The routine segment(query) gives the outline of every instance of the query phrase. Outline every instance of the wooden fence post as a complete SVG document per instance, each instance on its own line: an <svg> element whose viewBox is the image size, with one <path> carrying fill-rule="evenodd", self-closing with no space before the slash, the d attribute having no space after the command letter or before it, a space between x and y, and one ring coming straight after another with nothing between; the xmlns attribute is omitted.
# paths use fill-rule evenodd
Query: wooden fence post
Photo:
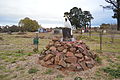
<svg viewBox="0 0 120 80"><path fill-rule="evenodd" d="M102 41L103 29L100 33L100 51L102 51Z"/></svg>
<svg viewBox="0 0 120 80"><path fill-rule="evenodd" d="M111 34L111 42L114 43L114 31L112 31Z"/></svg>

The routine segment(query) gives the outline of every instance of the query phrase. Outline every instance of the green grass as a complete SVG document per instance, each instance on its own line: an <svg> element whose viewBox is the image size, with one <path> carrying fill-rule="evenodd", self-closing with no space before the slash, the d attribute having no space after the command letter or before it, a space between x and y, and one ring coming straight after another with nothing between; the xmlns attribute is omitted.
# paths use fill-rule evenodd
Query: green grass
<svg viewBox="0 0 120 80"><path fill-rule="evenodd" d="M111 43L111 37L103 37L102 40L102 52L110 52L119 53L120 52L120 48L119 43L120 45L120 39L114 39L114 43ZM80 35L77 37L79 40L83 40L88 46L90 46L91 49L95 51L96 51L100 50L100 44L99 46L100 42L99 35L97 36L91 36L91 38L87 35ZM85 34L86 34L86 33L85 32ZM104 35L103 34L103 36L104 36ZM93 44L94 44L94 45L93 46ZM101 51L99 51L99 52L100 52Z"/></svg>
<svg viewBox="0 0 120 80"><path fill-rule="evenodd" d="M39 70L35 68L32 68L28 70L29 75L30 74L35 73L38 71L39 71Z"/></svg>
<svg viewBox="0 0 120 80"><path fill-rule="evenodd" d="M102 68L102 70L110 75L114 78L120 78L120 69L115 69L108 67L104 67L106 68Z"/></svg>
<svg viewBox="0 0 120 80"><path fill-rule="evenodd" d="M5 80L6 78L7 77L10 75L6 74L1 74L0 76L0 80Z"/></svg>
<svg viewBox="0 0 120 80"><path fill-rule="evenodd" d="M52 69L48 69L44 72L42 73L45 74L52 74L53 72L53 70Z"/></svg>
<svg viewBox="0 0 120 80"><path fill-rule="evenodd" d="M97 55L95 59L96 62L100 64L102 64L102 59Z"/></svg>

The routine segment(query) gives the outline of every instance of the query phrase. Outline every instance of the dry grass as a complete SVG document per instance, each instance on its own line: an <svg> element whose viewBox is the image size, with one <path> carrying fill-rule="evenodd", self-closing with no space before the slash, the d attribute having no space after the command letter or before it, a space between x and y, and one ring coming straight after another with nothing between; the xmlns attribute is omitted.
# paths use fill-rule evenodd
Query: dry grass
<svg viewBox="0 0 120 80"><path fill-rule="evenodd" d="M86 44L90 46L90 50L91 49L99 55L102 60L102 64L91 69L86 71L78 72L62 72L55 69L51 69L44 67L43 67L39 64L37 62L40 51L45 47L53 36L62 36L60 35L54 35L51 33L41 33L40 32L39 37L44 36L47 38L43 39L39 39L39 52L37 53L33 52L33 50L34 46L32 41L34 36L35 36L35 33L28 33L23 35L19 35L16 33L11 34L13 35L9 35L5 33L0 33L0 38L1 36L3 40L0 40L0 76L0 80L37 80L74 80L75 77L80 77L84 80L111 80L115 78L113 77L107 73L103 71L100 70L108 66L112 67L109 65L112 63L119 63L120 59L120 55L118 51L118 53L112 53L112 52L108 50L102 53L97 53L100 52L96 50L99 50L99 43L98 43L93 40L94 41L83 39L82 39ZM116 47L115 50L119 51ZM113 65L116 66L116 64ZM80 34L75 34L78 35ZM18 36L20 37L15 37ZM111 46L110 44L109 46ZM110 49L109 47L108 49ZM97 38L96 39L97 41ZM119 46L118 47L119 49Z"/></svg>

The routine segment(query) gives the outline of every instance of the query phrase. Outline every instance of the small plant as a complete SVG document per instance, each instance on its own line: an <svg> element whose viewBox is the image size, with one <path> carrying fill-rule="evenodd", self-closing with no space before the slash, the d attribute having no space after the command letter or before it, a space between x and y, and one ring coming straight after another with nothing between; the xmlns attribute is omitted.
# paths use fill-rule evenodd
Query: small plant
<svg viewBox="0 0 120 80"><path fill-rule="evenodd" d="M60 74L61 75L57 75L56 78L64 78L64 76Z"/></svg>
<svg viewBox="0 0 120 80"><path fill-rule="evenodd" d="M29 75L30 74L35 73L38 71L39 71L39 70L35 68L32 68L28 70Z"/></svg>
<svg viewBox="0 0 120 80"><path fill-rule="evenodd" d="M55 80L64 80L61 78L55 78Z"/></svg>
<svg viewBox="0 0 120 80"><path fill-rule="evenodd" d="M102 59L97 55L95 59L96 62L100 64L102 64Z"/></svg>
<svg viewBox="0 0 120 80"><path fill-rule="evenodd" d="M82 80L82 78L80 77L75 77L74 80Z"/></svg>
<svg viewBox="0 0 120 80"><path fill-rule="evenodd" d="M32 50L37 53L39 51L37 50L39 49L35 48Z"/></svg>
<svg viewBox="0 0 120 80"><path fill-rule="evenodd" d="M120 55L116 57L119 61L120 59Z"/></svg>
<svg viewBox="0 0 120 80"><path fill-rule="evenodd" d="M53 70L52 69L48 69L42 74L52 74L53 72Z"/></svg>
<svg viewBox="0 0 120 80"><path fill-rule="evenodd" d="M25 50L21 49L17 51L15 52L17 53L23 53L24 51Z"/></svg>
<svg viewBox="0 0 120 80"><path fill-rule="evenodd" d="M31 53L24 53L28 56L31 56L33 54Z"/></svg>

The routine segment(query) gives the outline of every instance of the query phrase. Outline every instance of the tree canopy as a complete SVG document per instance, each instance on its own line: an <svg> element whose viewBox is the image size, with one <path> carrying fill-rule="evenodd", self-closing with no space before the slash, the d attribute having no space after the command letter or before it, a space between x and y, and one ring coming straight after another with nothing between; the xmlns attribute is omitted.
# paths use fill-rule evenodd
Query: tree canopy
<svg viewBox="0 0 120 80"><path fill-rule="evenodd" d="M85 27L86 29L87 26L91 26L91 19L93 19L92 14L88 11L82 11L82 9L81 8L73 7L74 8L70 9L70 12L66 12L65 11L64 16L68 18L71 23L71 25L77 28Z"/></svg>
<svg viewBox="0 0 120 80"><path fill-rule="evenodd" d="M41 27L36 20L33 20L27 17L25 18L20 20L18 24L20 28L21 31L27 31L31 32L35 31L40 27Z"/></svg>
<svg viewBox="0 0 120 80"><path fill-rule="evenodd" d="M113 10L114 14L115 15L111 17L118 19L117 20L117 30L120 30L120 0L105 0L106 2L111 4L113 5L102 7L104 8L108 8Z"/></svg>

